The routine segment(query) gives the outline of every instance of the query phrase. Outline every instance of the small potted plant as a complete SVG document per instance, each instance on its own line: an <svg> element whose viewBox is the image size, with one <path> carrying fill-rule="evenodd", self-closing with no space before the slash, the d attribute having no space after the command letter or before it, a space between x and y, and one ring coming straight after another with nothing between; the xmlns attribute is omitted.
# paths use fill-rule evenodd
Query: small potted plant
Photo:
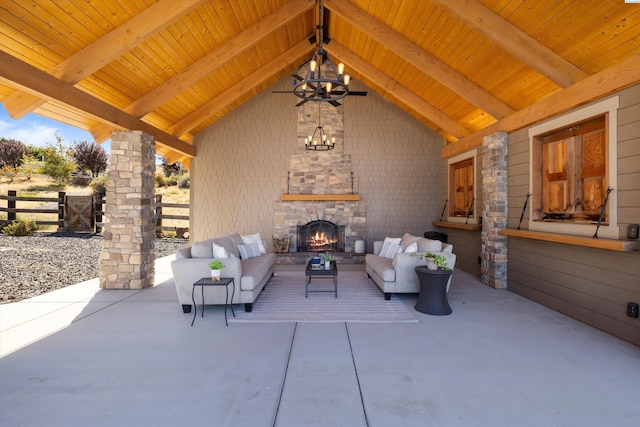
<svg viewBox="0 0 640 427"><path fill-rule="evenodd" d="M427 268L430 270L437 270L439 269L445 271L452 271L448 265L447 258L443 255L435 255L431 252L421 253L416 253L414 252L410 254L413 256L419 256L419 260L424 258L426 260Z"/></svg>
<svg viewBox="0 0 640 427"><path fill-rule="evenodd" d="M330 263L333 259L333 258L331 254L332 253L326 252L322 254L321 258L325 265L325 270L329 270L330 268Z"/></svg>
<svg viewBox="0 0 640 427"><path fill-rule="evenodd" d="M210 269L211 267L211 276L212 280L217 281L219 281L221 276L221 269L225 267L225 265L218 259L213 259L209 264Z"/></svg>

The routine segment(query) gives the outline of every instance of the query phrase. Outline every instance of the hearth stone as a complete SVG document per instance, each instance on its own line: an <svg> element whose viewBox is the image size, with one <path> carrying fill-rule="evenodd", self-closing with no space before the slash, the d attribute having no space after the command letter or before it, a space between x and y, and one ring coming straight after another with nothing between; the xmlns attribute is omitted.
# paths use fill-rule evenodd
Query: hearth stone
<svg viewBox="0 0 640 427"><path fill-rule="evenodd" d="M313 256L317 256L317 252L291 252L287 253L276 253L276 265L305 265ZM332 252L337 264L364 264L365 260L365 254L357 254L350 252Z"/></svg>

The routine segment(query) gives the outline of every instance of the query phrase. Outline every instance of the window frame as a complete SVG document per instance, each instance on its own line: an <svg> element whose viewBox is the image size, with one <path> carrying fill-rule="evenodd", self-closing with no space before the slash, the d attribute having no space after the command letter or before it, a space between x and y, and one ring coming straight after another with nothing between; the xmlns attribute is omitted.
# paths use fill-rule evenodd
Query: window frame
<svg viewBox="0 0 640 427"><path fill-rule="evenodd" d="M619 100L617 96L593 104L548 121L528 129L530 158L529 169L529 192L533 198L528 209L529 216L528 223L528 230L576 235L591 236L595 233L597 224L593 223L566 220L562 221L548 221L536 218L538 207L542 205L540 188L543 186L541 144L537 137L580 123L595 117L605 115L605 128L607 143L605 185L614 189L609 195L607 206L607 221L602 223L598 231L598 236L619 239L619 228L617 222L617 198L616 194L617 180L617 112L619 105Z"/></svg>
<svg viewBox="0 0 640 427"><path fill-rule="evenodd" d="M475 225L479 224L478 217L478 190L477 149L475 149L470 151L448 159L447 166L447 199L446 214L447 222L472 224ZM472 161L473 173L473 180L472 184L473 188L473 206L471 210L471 214L467 219L467 215L462 216L452 215L452 196L455 192L455 180L453 179L452 168L456 165L467 161Z"/></svg>

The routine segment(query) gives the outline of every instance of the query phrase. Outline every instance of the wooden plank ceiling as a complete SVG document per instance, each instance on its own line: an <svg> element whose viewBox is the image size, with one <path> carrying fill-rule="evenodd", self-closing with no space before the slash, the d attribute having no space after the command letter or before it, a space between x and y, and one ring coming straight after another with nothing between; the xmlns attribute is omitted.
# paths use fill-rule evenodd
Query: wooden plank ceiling
<svg viewBox="0 0 640 427"><path fill-rule="evenodd" d="M0 100L14 119L32 112L90 131L99 142L106 140L114 128L142 129L156 136L159 154L185 163L197 153L191 143L193 136L308 61L315 47L307 41L316 31L318 8L316 0L3 0L0 5ZM629 71L623 87L640 82L640 74L634 66L640 58L640 4L598 0L324 0L324 32L331 40L325 47L335 62L344 61L348 73L453 143L518 115L536 105L616 66Z"/></svg>

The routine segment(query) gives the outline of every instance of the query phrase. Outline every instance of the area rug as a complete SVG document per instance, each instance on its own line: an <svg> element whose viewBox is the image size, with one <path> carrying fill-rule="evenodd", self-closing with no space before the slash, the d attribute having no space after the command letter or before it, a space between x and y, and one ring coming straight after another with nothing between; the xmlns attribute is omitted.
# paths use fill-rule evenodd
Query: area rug
<svg viewBox="0 0 640 427"><path fill-rule="evenodd" d="M277 265L275 274L253 304L253 312L247 313L239 306L235 318L231 317L228 322L351 322L372 323L419 322L407 306L394 295L388 301L383 299L383 293L367 276L363 265L344 264L338 266L338 295L336 299L333 292L311 292L305 299L305 274L303 265ZM309 291L333 291L333 280L312 278Z"/></svg>

